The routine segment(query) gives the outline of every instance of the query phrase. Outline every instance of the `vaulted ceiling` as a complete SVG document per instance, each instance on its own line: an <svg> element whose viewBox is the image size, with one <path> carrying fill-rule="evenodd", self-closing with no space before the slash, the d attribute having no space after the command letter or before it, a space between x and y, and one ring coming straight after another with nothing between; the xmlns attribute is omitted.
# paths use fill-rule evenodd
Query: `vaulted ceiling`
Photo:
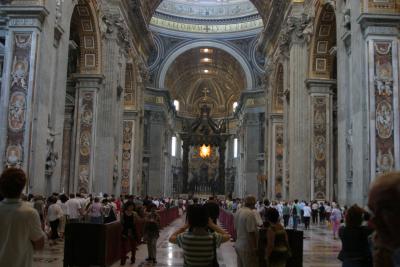
<svg viewBox="0 0 400 267"><path fill-rule="evenodd" d="M211 112L213 116L222 117L227 115L232 112L232 104L239 99L241 93L247 86L244 72L241 66L234 57L222 50L213 48L206 53L203 48L195 48L185 52L176 59L169 69L167 73L165 85L169 90L173 98L179 100L180 104L180 112L182 115L195 116L199 113L200 106L205 103L212 107Z"/></svg>

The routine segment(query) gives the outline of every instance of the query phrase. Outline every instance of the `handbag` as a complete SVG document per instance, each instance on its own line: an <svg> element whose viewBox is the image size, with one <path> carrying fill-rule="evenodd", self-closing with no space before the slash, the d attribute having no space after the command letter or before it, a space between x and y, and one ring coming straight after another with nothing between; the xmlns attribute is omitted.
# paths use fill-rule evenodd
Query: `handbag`
<svg viewBox="0 0 400 267"><path fill-rule="evenodd" d="M213 261L211 266L214 267L219 267L219 264L217 258L217 254L216 241L216 237L214 233L213 236L213 248L214 256Z"/></svg>

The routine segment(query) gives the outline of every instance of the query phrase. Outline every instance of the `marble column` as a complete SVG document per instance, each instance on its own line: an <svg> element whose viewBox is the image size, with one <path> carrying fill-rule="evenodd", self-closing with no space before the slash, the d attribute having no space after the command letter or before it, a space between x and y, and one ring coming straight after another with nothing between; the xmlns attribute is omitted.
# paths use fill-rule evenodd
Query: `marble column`
<svg viewBox="0 0 400 267"><path fill-rule="evenodd" d="M115 188L116 179L118 179L118 146L116 142L120 133L120 121L118 120L121 108L121 103L119 100L118 91L121 86L121 71L123 68L120 63L121 51L121 45L119 42L119 30L112 19L104 36L102 45L104 84L104 90L99 91L98 98L97 113L98 113L96 133L96 140L100 145L96 146L95 153L95 173L96 181L93 188L94 192L112 193Z"/></svg>
<svg viewBox="0 0 400 267"><path fill-rule="evenodd" d="M92 192L99 192L94 190L94 186L99 178L100 177L95 176L95 167L94 163L96 147L103 144L96 139L96 131L98 127L97 121L98 115L97 108L99 104L98 99L99 91L103 90L102 86L102 82L104 78L102 75L78 74L73 76L76 82L76 102L75 106L76 130L76 140L75 144L76 148L75 157L75 168L74 172L75 176L75 192L87 193Z"/></svg>
<svg viewBox="0 0 400 267"><path fill-rule="evenodd" d="M307 37L302 33L307 24L304 18L293 17L289 18L291 27L288 35L289 41L289 80L290 88L289 127L289 159L290 165L289 170L290 174L289 199L310 199L310 187L311 179L309 165L310 167L310 130L309 97L305 83L308 71L308 62L309 58L308 53Z"/></svg>
<svg viewBox="0 0 400 267"><path fill-rule="evenodd" d="M45 169L47 125L46 103L42 105L40 97L48 89L38 88L36 79L42 75L38 71L38 50L38 45L43 34L42 29L44 19L49 13L45 7L39 6L28 6L6 5L0 7L0 12L8 18L8 33L6 39L6 49L7 53L5 57L3 82L1 90L0 117L0 171L5 167L10 166L19 167L25 170L29 176L28 187L28 193L35 190L39 192L45 187Z"/></svg>
<svg viewBox="0 0 400 267"><path fill-rule="evenodd" d="M311 131L311 163L310 167L311 181L311 199L324 200L333 198L334 183L333 182L333 165L334 161L333 154L334 149L333 144L333 89L336 85L336 81L330 80L311 80L311 79L306 82L309 90L311 106L310 107L311 121L310 125Z"/></svg>

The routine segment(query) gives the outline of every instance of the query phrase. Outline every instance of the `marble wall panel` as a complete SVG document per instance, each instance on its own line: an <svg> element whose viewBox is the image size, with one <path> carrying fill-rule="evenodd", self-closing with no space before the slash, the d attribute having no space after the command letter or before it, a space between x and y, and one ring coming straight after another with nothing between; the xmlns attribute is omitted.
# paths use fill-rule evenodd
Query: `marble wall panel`
<svg viewBox="0 0 400 267"><path fill-rule="evenodd" d="M121 194L124 195L130 194L131 190L132 173L133 163L133 141L134 121L132 120L123 120L123 134L122 157L122 169L121 190Z"/></svg>
<svg viewBox="0 0 400 267"><path fill-rule="evenodd" d="M370 118L371 158L371 174L372 178L376 175L394 170L398 165L398 148L399 143L398 136L398 74L397 65L398 60L397 53L397 43L393 40L370 40L369 45L369 60L370 64L369 69L370 97Z"/></svg>
<svg viewBox="0 0 400 267"><path fill-rule="evenodd" d="M313 138L312 149L312 162L313 166L312 170L313 182L312 186L313 188L313 199L318 199L323 200L327 198L327 185L328 181L327 176L329 155L327 155L328 147L327 143L329 138L327 126L328 120L327 114L328 110L328 102L329 98L324 96L313 96L312 99L313 118L312 129Z"/></svg>
<svg viewBox="0 0 400 267"><path fill-rule="evenodd" d="M284 130L283 123L274 123L273 128L273 134L274 132L273 141L273 149L274 153L273 158L273 174L271 178L274 179L274 196L272 196L276 199L282 199L284 191L283 190L283 168L284 160L283 162L284 156Z"/></svg>
<svg viewBox="0 0 400 267"><path fill-rule="evenodd" d="M8 123L7 140L7 147L5 153L5 162L6 166L11 166L22 167L26 164L25 159L25 152L28 147L26 147L26 131L29 131L29 122L27 118L29 114L29 106L31 91L33 89L29 86L31 70L30 66L31 62L32 37L32 33L22 33L14 32L13 36L12 65L10 82L8 110L7 119Z"/></svg>
<svg viewBox="0 0 400 267"><path fill-rule="evenodd" d="M82 193L87 193L91 191L90 187L92 174L92 168L94 141L94 119L95 97L95 92L81 91L79 95L80 99L79 100L79 121L80 125L79 126L78 141L79 146L78 153L79 151L78 164L78 191Z"/></svg>

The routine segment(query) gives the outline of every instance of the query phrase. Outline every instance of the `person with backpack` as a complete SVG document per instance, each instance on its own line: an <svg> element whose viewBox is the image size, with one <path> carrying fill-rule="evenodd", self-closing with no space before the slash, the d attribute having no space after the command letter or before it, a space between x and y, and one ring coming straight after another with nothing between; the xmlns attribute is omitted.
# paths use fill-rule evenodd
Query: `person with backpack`
<svg viewBox="0 0 400 267"><path fill-rule="evenodd" d="M294 202L292 209L293 226L293 229L296 230L297 230L298 225L300 217L301 212L300 207L298 204L298 200L296 199Z"/></svg>
<svg viewBox="0 0 400 267"><path fill-rule="evenodd" d="M325 216L326 216L325 213L325 208L323 203L322 204L321 202L318 210L320 222L320 224L325 224L325 219L326 221Z"/></svg>

